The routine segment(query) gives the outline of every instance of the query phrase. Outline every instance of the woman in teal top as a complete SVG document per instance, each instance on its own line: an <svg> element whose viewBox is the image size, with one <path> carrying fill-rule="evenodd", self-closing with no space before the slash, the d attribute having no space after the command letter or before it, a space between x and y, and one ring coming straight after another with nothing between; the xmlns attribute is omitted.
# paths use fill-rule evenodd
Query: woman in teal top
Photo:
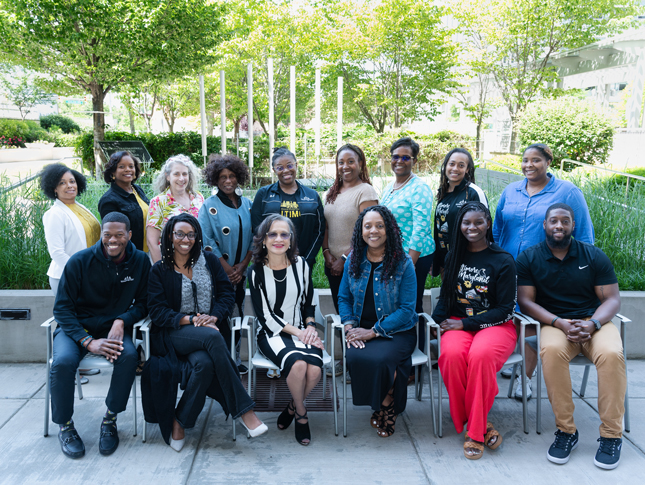
<svg viewBox="0 0 645 485"><path fill-rule="evenodd" d="M392 157L391 164L392 170L396 177L395 181L386 187L382 196L381 204L389 208L398 223L403 239L403 248L410 256L415 266L415 271L417 283L416 313L423 312L422 301L424 288L426 279L432 267L435 245L432 229L432 214L433 198L431 188L411 171L416 162L419 151L419 145L409 137L404 137L394 142L390 149Z"/></svg>

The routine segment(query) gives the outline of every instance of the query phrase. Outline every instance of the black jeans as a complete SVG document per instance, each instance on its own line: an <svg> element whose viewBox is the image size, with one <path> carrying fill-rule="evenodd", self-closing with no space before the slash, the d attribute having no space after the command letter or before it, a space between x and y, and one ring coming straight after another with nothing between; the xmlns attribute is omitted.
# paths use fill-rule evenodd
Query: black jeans
<svg viewBox="0 0 645 485"><path fill-rule="evenodd" d="M230 412L234 419L253 409L255 405L242 385L236 365L231 357L230 352L221 333L209 327L195 327L191 325L182 325L179 330L172 330L169 335L177 355L185 358L192 364L192 371L184 392L177 406L175 416L180 425L185 429L194 427L197 418L203 408L206 396L212 396L223 395L223 405L225 412Z"/></svg>
<svg viewBox="0 0 645 485"><path fill-rule="evenodd" d="M331 274L331 271L325 264L324 269L325 274L328 279L334 305L337 314L339 313L338 304L338 297L339 289L341 282L342 278L342 274L339 276L335 276Z"/></svg>
<svg viewBox="0 0 645 485"><path fill-rule="evenodd" d="M63 424L72 419L74 404L74 383L76 370L81 360L87 353L86 349L66 335L62 329L57 328L54 335L53 350L53 361L50 373L50 381L52 420L58 424ZM130 333L132 329L125 328L123 342L123 350L120 356L115 360L109 390L105 402L108 409L114 413L125 411L134 380L138 357L137 352L132 342Z"/></svg>

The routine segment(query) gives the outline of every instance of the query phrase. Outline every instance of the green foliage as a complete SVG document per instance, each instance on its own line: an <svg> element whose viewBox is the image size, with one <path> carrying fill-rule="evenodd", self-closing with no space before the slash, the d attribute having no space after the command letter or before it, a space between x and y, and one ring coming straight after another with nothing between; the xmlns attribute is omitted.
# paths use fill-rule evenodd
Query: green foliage
<svg viewBox="0 0 645 485"><path fill-rule="evenodd" d="M42 104L51 104L51 95L42 90L38 84L37 80L33 74L22 69L18 68L11 68L7 66L0 66L0 71L4 71L0 77L0 83L7 97L18 109L21 115L23 121L35 106Z"/></svg>
<svg viewBox="0 0 645 485"><path fill-rule="evenodd" d="M74 132L80 132L81 130L78 124L68 117L60 115L50 114L52 115L40 116L40 126L45 129L48 130L55 126L59 127L63 133L68 134Z"/></svg>
<svg viewBox="0 0 645 485"><path fill-rule="evenodd" d="M611 120L593 103L573 97L564 97L555 99L547 99L531 104L522 114L518 128L518 133L521 146L526 146L533 143L547 143L554 153L554 161L557 165L563 158L567 158L588 163L603 163L607 158L613 146L614 129Z"/></svg>
<svg viewBox="0 0 645 485"><path fill-rule="evenodd" d="M33 142L37 140L45 140L50 141L54 138L36 122L28 120L26 121L22 121L10 119L0 119L0 136L4 136L6 138L18 138L27 143Z"/></svg>

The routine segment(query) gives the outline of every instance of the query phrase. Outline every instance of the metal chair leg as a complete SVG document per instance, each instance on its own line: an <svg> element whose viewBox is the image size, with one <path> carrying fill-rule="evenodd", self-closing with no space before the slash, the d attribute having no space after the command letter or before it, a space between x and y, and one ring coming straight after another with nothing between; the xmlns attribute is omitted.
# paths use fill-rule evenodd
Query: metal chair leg
<svg viewBox="0 0 645 485"><path fill-rule="evenodd" d="M513 368L510 380L508 392L508 398L510 399L512 396L513 390L513 386L517 372L517 365L519 364L513 364Z"/></svg>
<svg viewBox="0 0 645 485"><path fill-rule="evenodd" d="M137 436L138 427L137 422L137 396L136 385L137 387L136 375L132 386L133 401L134 423L134 432L133 436Z"/></svg>
<svg viewBox="0 0 645 485"><path fill-rule="evenodd" d="M580 397L584 397L588 380L591 365L586 365L585 368L584 372L581 386L580 391Z"/></svg>
<svg viewBox="0 0 645 485"><path fill-rule="evenodd" d="M430 406L431 416L434 436L437 437L436 419L435 404L434 390L432 372L432 367L430 363L428 365L429 384Z"/></svg>
<svg viewBox="0 0 645 485"><path fill-rule="evenodd" d="M49 419L50 397L50 361L48 357L46 368L46 376L45 405L44 428L44 435L46 438L49 434Z"/></svg>
<svg viewBox="0 0 645 485"><path fill-rule="evenodd" d="M77 367L76 374L76 378L75 376L77 387L78 395L80 400L84 399L83 398L83 394L81 380L79 369Z"/></svg>

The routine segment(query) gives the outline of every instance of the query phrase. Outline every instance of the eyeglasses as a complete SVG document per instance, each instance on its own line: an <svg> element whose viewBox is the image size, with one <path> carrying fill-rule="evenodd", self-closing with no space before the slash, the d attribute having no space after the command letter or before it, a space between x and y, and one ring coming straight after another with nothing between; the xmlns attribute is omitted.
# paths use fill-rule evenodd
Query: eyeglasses
<svg viewBox="0 0 645 485"><path fill-rule="evenodd" d="M272 240L273 240L279 237L282 239L290 239L291 235L291 233L284 232L280 233L274 232L269 232L268 234L267 232L267 237Z"/></svg>
<svg viewBox="0 0 645 485"><path fill-rule="evenodd" d="M285 166L283 166L279 165L274 167L275 172L280 173L284 171L285 170L292 170L297 166L293 163L289 163Z"/></svg>
<svg viewBox="0 0 645 485"><path fill-rule="evenodd" d="M413 157L405 155L406 156L392 155L391 157L392 161L398 161L400 160L404 162L408 162L408 161L412 160Z"/></svg>
<svg viewBox="0 0 645 485"><path fill-rule="evenodd" d="M196 234L191 232L187 234L180 231L173 231L173 233L176 239L181 240L182 240L187 237L190 241L195 240L196 236Z"/></svg>

